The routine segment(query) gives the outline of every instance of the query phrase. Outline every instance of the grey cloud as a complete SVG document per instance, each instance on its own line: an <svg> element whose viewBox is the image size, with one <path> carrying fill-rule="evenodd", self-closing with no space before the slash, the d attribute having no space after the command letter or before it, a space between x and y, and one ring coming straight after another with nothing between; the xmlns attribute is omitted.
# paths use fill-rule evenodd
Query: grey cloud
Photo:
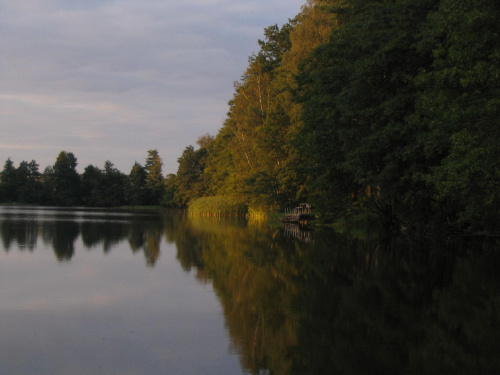
<svg viewBox="0 0 500 375"><path fill-rule="evenodd" d="M73 151L78 158L80 170L89 164L102 165L108 158L122 171L128 172L135 160L142 162L148 149L157 148L164 161L166 173L176 172L176 161L186 146L195 142L198 136L208 132L215 134L222 124L233 91L232 82L238 79L246 68L248 55L258 50L257 38L262 38L263 28L275 23L282 24L295 15L304 1L270 1L189 0L185 1L145 0L98 1L94 0L17 0L0 3L0 129L2 136L0 151L0 163L11 157L16 161L36 159L42 167L53 163L60 150Z"/></svg>

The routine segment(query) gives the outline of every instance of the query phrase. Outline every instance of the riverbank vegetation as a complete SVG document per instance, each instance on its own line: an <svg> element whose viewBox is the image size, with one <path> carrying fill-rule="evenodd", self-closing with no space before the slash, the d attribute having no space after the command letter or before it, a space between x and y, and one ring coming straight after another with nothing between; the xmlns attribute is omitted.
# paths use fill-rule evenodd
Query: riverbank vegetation
<svg viewBox="0 0 500 375"><path fill-rule="evenodd" d="M30 204L64 206L114 207L125 206L158 206L164 196L164 179L161 171L162 163L157 150L149 150L145 167L136 162L127 176L114 167L112 162L106 161L103 168L91 165L87 166L81 175L76 169L77 159L73 153L64 151L60 152L54 165L46 167L43 173L39 172L39 167L35 160L30 162L22 161L17 168L9 157L1 173L0 192L0 203Z"/></svg>
<svg viewBox="0 0 500 375"><path fill-rule="evenodd" d="M234 85L234 92L225 121L215 136L205 135L198 139L198 149L188 145L179 158L178 173L162 177L159 153L150 149L145 167L137 163L128 175L123 175L108 161L102 169L90 165L80 177L74 170L76 159L71 153L62 152L53 168L39 175L36 162L22 162L16 169L10 159L5 163L1 183L1 201L64 205L86 205L161 204L171 207L197 207L229 197L245 203L251 212L279 211L305 201L313 205L318 216L326 221L364 212L374 213L385 227L408 228L425 223L463 229L497 230L500 216L500 26L500 4L494 0L309 0L296 17L280 27L276 25L266 28L258 52L250 56L248 68ZM78 185L76 192L69 188Z"/></svg>
<svg viewBox="0 0 500 375"><path fill-rule="evenodd" d="M244 217L248 212L248 208L245 201L240 200L236 197L226 196L213 196L211 197L203 197L195 200L189 205L188 214L196 216L212 216L235 217Z"/></svg>

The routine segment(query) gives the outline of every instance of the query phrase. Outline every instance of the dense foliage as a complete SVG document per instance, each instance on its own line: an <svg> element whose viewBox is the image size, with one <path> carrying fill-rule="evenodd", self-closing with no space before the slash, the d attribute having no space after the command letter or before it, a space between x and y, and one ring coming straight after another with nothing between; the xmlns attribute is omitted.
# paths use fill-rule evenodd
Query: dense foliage
<svg viewBox="0 0 500 375"><path fill-rule="evenodd" d="M79 174L77 170L77 159L73 153L65 151L60 152L54 165L47 167L43 173L39 172L38 165L34 160L30 162L22 161L16 169L10 157L6 162L1 173L0 198L1 203L31 204L65 206L113 207L127 205L139 206L144 205L159 205L163 195L163 177L161 173L162 162L156 150L149 150L145 168L136 162L128 176L122 173L109 161L105 161L103 169L90 164L85 168L83 174Z"/></svg>
<svg viewBox="0 0 500 375"><path fill-rule="evenodd" d="M226 121L207 150L206 167L200 178L205 182L205 195L238 195L251 206L258 206L270 210L292 206L307 199L326 220L355 212L375 212L384 226L391 227L407 227L429 222L470 229L497 229L500 207L500 130L499 126L500 92L499 4L495 1L445 0L318 0L308 2L299 15L281 28L271 26L265 30L265 41L259 41L262 50L250 58L247 70L235 87L235 92Z"/></svg>
<svg viewBox="0 0 500 375"><path fill-rule="evenodd" d="M177 174L163 177L158 153L150 150L145 167L135 164L129 176L122 175L109 164L104 170L89 166L82 177L74 173L74 161L66 153L59 156L53 169L40 174L34 161L21 163L17 169L9 158L2 173L0 201L70 205L162 204L171 207L185 207L198 198L227 196L248 206L251 212L281 210L307 200L312 203L320 217L327 220L358 212L375 212L384 226L407 227L429 222L469 229L497 229L500 213L500 23L500 2L492 0L309 0L296 17L281 27L274 25L264 29L264 40L259 40L260 51L249 58L248 68L234 85L235 91L225 120L216 136L204 135L198 141L198 149L188 145L180 157ZM100 191L105 183L109 192Z"/></svg>

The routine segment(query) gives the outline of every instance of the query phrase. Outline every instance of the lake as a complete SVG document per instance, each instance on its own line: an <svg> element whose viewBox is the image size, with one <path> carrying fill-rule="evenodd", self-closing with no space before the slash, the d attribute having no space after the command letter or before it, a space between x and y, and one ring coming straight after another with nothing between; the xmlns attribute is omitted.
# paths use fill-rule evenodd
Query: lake
<svg viewBox="0 0 500 375"><path fill-rule="evenodd" d="M375 374L424 374L498 373L500 340L500 245L498 239L478 237L429 239L386 236L362 229L343 230L319 229L313 232L299 231L297 227L238 220L190 218L179 211L133 210L66 209L0 206L0 374Z"/></svg>

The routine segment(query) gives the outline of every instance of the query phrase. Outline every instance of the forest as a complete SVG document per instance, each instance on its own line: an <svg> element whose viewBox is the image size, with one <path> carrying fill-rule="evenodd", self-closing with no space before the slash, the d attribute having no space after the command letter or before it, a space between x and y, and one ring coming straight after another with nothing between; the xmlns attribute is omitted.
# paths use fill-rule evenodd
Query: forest
<svg viewBox="0 0 500 375"><path fill-rule="evenodd" d="M259 44L260 50L249 57L247 69L235 84L226 117L217 134L200 136L196 148L188 145L178 159L177 174L162 176L161 159L156 150L149 150L144 167L136 162L127 176L106 161L103 168L89 165L81 175L76 172L76 158L71 152L61 151L54 165L41 174L35 161L23 161L17 166L8 158L1 173L0 201L33 204L105 206L136 205L158 205L183 208L204 200L230 199L247 207L250 213L280 212L301 202L310 202L321 221L332 221L345 216L372 213L384 227L408 228L423 225L480 231L499 230L500 207L500 2L493 0L308 0L297 16L281 26L273 25L266 28Z"/></svg>

